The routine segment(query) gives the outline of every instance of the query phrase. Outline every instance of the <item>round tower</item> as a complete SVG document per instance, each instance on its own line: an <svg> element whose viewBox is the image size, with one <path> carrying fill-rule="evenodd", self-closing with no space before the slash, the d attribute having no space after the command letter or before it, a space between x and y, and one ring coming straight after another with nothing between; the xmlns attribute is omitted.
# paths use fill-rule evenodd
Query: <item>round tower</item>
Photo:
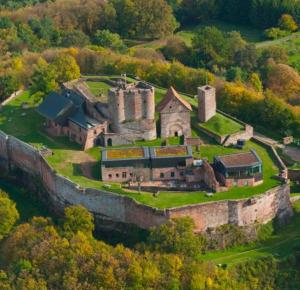
<svg viewBox="0 0 300 290"><path fill-rule="evenodd" d="M144 115L146 119L150 119L151 120L155 118L155 95L154 88L150 88L152 89L144 90L143 95L144 102L145 104L144 109L145 115Z"/></svg>
<svg viewBox="0 0 300 290"><path fill-rule="evenodd" d="M111 110L112 118L117 128L117 124L121 123L126 120L125 119L124 100L123 91L118 89L110 89L108 93L108 97Z"/></svg>

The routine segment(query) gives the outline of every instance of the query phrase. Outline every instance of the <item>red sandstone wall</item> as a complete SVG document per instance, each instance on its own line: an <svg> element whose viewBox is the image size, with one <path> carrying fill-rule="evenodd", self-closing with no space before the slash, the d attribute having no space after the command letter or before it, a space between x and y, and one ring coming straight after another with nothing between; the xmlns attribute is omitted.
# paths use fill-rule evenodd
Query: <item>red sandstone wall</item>
<svg viewBox="0 0 300 290"><path fill-rule="evenodd" d="M136 225L142 228L148 228L162 224L168 219L176 217L189 216L193 218L196 224L196 230L199 232L204 231L210 227L217 227L224 224L230 223L240 225L249 225L258 222L266 223L276 216L283 217L291 215L292 211L289 196L289 187L287 184L274 188L266 193L253 198L235 201L223 201L200 204L164 210L155 209L148 206L142 205L131 199L125 196L94 189L84 189L67 179L55 173L35 149L13 137L9 137L8 143L5 134L0 132L0 159L4 160L9 159L12 166L17 167L33 176L40 177L44 187L52 200L52 204L56 204L59 207L63 207L69 204L82 204L103 221L127 223Z"/></svg>

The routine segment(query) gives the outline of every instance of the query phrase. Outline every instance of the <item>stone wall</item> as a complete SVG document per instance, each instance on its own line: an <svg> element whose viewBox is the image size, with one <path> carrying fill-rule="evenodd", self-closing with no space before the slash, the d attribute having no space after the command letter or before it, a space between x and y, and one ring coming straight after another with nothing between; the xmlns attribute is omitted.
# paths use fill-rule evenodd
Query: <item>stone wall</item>
<svg viewBox="0 0 300 290"><path fill-rule="evenodd" d="M292 170L294 169L289 169L288 172L288 178L293 181L297 181L300 182L300 169L296 170L297 169Z"/></svg>
<svg viewBox="0 0 300 290"><path fill-rule="evenodd" d="M27 187L31 189L55 211L61 213L64 207L71 204L81 204L94 214L97 227L103 229L114 228L118 225L137 226L144 229L159 225L174 217L189 216L195 220L197 232L202 232L209 228L217 227L224 224L230 223L238 225L251 225L257 222L266 223L276 216L282 219L289 217L292 213L289 197L289 185L287 184L274 188L266 193L250 199L245 199L233 201L226 201L212 202L162 210L143 205L125 196L116 194L102 190L82 188L54 171L36 149L25 143L13 137L9 137L0 131L0 175L7 171L12 176L18 170L17 180Z"/></svg>

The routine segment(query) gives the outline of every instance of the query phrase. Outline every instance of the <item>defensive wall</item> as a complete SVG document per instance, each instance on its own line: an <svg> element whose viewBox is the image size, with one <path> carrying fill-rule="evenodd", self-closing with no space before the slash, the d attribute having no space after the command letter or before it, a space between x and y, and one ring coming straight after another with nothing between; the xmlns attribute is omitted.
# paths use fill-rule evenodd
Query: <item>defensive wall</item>
<svg viewBox="0 0 300 290"><path fill-rule="evenodd" d="M144 229L159 225L174 217L189 216L193 218L196 224L196 230L200 232L229 223L242 226L252 225L258 222L265 223L276 217L280 220L284 220L292 215L292 210L289 195L290 190L288 183L274 188L263 194L247 199L212 202L167 209L157 209L139 203L129 197L102 190L83 188L54 171L36 148L0 131L0 174L5 175L16 176L19 182L35 192L51 209L60 214L65 206L73 204L82 204L95 215L96 225L99 229L110 229L126 225L135 225Z"/></svg>

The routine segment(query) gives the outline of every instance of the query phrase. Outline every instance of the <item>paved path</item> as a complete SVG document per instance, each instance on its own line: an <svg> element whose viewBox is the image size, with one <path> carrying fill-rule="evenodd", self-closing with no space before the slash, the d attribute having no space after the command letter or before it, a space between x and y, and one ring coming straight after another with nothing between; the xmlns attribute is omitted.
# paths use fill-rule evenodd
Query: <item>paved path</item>
<svg viewBox="0 0 300 290"><path fill-rule="evenodd" d="M255 132L254 131L254 136L259 139L275 147L279 147L284 146L278 142L280 141L277 141L262 134Z"/></svg>
<svg viewBox="0 0 300 290"><path fill-rule="evenodd" d="M1 103L2 107L3 106L7 104L22 93L23 93L23 90L20 90L14 93L8 98Z"/></svg>

